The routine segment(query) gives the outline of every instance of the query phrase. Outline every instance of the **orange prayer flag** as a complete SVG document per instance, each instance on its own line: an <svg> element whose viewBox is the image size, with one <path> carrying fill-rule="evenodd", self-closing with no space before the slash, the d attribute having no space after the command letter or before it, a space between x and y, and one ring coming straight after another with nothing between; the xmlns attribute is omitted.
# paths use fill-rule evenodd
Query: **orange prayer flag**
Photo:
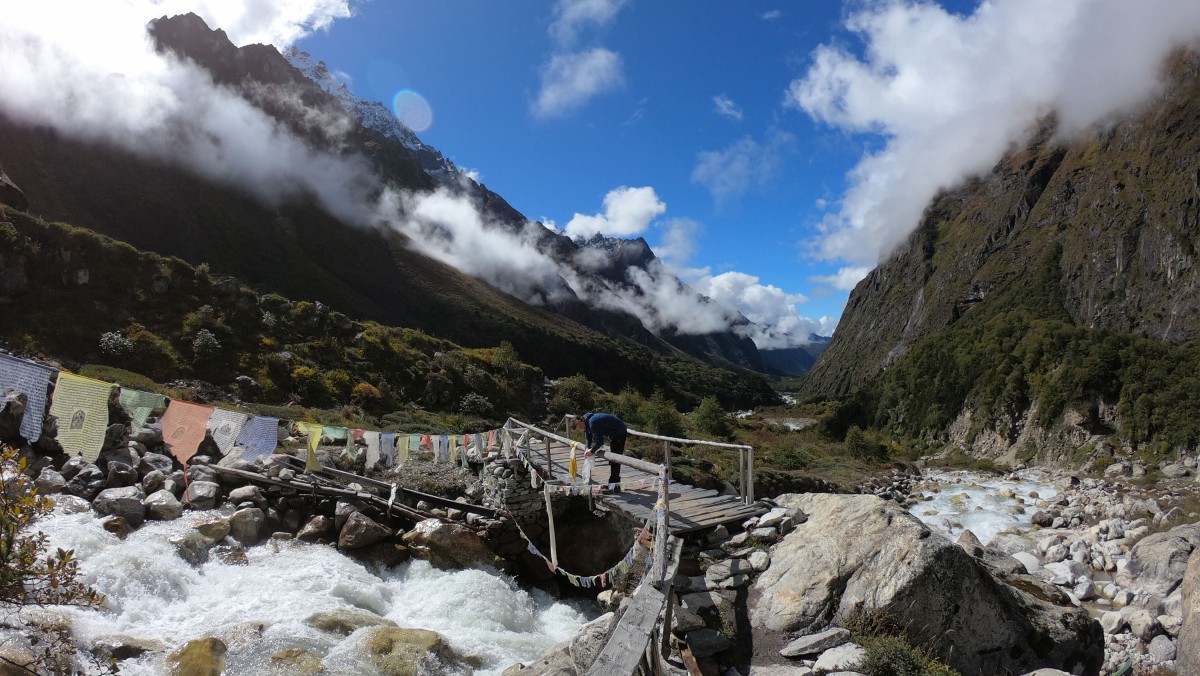
<svg viewBox="0 0 1200 676"><path fill-rule="evenodd" d="M172 399L161 420L164 441L168 446L170 453L184 466L196 452L200 443L204 440L208 421L213 411L212 407Z"/></svg>

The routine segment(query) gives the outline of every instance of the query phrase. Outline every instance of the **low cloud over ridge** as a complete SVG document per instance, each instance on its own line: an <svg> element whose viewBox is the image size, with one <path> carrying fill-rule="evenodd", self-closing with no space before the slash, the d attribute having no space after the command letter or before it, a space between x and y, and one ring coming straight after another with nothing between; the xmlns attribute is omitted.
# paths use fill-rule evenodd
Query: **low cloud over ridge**
<svg viewBox="0 0 1200 676"><path fill-rule="evenodd" d="M845 24L865 45L862 58L833 43L819 47L806 74L789 85L785 100L818 120L852 133L879 135L886 141L881 150L866 153L850 174L850 186L842 198L839 212L824 222L824 233L812 244L818 257L873 267L914 230L924 208L940 189L954 187L970 177L988 171L1009 147L1025 141L1037 119L1055 110L1064 136L1130 111L1160 90L1163 59L1175 48L1196 45L1200 35L1200 2L1176 1L1083 0L1076 2L1046 2L1042 0L986 0L969 16L954 15L932 3L888 0L851 15Z"/></svg>

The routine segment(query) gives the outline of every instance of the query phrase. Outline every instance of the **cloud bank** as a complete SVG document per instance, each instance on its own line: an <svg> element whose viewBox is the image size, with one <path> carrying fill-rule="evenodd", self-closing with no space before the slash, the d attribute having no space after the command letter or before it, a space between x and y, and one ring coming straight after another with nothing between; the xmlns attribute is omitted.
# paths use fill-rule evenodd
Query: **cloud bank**
<svg viewBox="0 0 1200 676"><path fill-rule="evenodd" d="M806 75L790 83L785 96L787 104L803 110L815 119L851 133L883 136L883 148L865 154L849 175L850 184L837 213L824 223L825 234L813 245L819 258L849 261L853 267L872 267L906 239L935 193L990 169L1011 146L1026 141L1037 119L1055 110L1064 136L1129 112L1161 89L1161 64L1171 50L1200 40L1200 3L1183 0L1045 2L1041 0L986 0L969 16L956 16L933 4L908 0L887 0L850 16L845 25L865 45L861 57L834 43L818 47Z"/></svg>

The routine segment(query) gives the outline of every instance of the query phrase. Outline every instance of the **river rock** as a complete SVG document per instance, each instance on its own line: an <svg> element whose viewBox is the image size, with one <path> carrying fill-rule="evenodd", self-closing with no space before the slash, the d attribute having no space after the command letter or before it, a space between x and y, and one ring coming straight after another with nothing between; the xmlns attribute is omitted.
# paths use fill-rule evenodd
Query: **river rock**
<svg viewBox="0 0 1200 676"><path fill-rule="evenodd" d="M770 556L766 551L756 550L754 552L750 553L747 559L752 569L757 572L761 572L767 569L770 564Z"/></svg>
<svg viewBox="0 0 1200 676"><path fill-rule="evenodd" d="M64 494L60 494L53 498L55 508L67 514L73 514L91 511L91 504L82 498L76 496Z"/></svg>
<svg viewBox="0 0 1200 676"><path fill-rule="evenodd" d="M214 541L219 541L225 538L231 532L231 527L228 519L222 516L217 515L195 524L195 529L204 536Z"/></svg>
<svg viewBox="0 0 1200 676"><path fill-rule="evenodd" d="M182 517L183 505L171 492L164 490L159 490L146 497L143 501L146 511L147 518L155 520L173 520Z"/></svg>
<svg viewBox="0 0 1200 676"><path fill-rule="evenodd" d="M210 481L191 481L185 490L183 502L192 510L207 510L215 507L221 495L221 488L218 483Z"/></svg>
<svg viewBox="0 0 1200 676"><path fill-rule="evenodd" d="M225 655L228 647L218 638L208 637L190 641L181 648L168 656L171 676L221 676L225 668Z"/></svg>
<svg viewBox="0 0 1200 676"><path fill-rule="evenodd" d="M461 524L445 522L432 518L420 522L403 536L403 543L413 550L415 556L426 559L439 568L468 568L480 563L496 566L502 564L475 532Z"/></svg>
<svg viewBox="0 0 1200 676"><path fill-rule="evenodd" d="M1080 609L1053 605L1031 578L1027 588L1039 590L1037 595L998 582L979 561L928 528L896 503L867 495L794 494L777 497L779 505L794 506L810 516L772 550L772 566L755 581L750 596L750 617L753 627L779 632L808 632L870 613L892 618L894 625L904 627L911 644L930 646L940 658L963 673L1021 673L1045 666L1082 669L1084 673L1097 673L1104 659L1101 628Z"/></svg>
<svg viewBox="0 0 1200 676"><path fill-rule="evenodd" d="M360 511L360 507L352 503L340 499L335 505L334 518L334 524L336 529L340 532L344 527L350 515Z"/></svg>
<svg viewBox="0 0 1200 676"><path fill-rule="evenodd" d="M430 630L384 626L369 629L364 645L365 655L383 676L414 676L419 673L441 673L452 672L465 666L463 659L453 650L444 636Z"/></svg>
<svg viewBox="0 0 1200 676"><path fill-rule="evenodd" d="M1176 659L1177 653L1176 645L1171 639L1164 635L1158 635L1149 642L1148 651L1149 655L1157 661L1162 662L1168 661Z"/></svg>
<svg viewBox="0 0 1200 676"><path fill-rule="evenodd" d="M264 511L256 507L238 509L230 518L230 536L243 545L248 547L259 543L266 533L266 517Z"/></svg>
<svg viewBox="0 0 1200 676"><path fill-rule="evenodd" d="M1132 591L1166 597L1182 582L1190 557L1200 544L1200 525L1191 524L1176 527L1166 532L1152 534L1139 541L1131 550L1128 564L1116 576L1114 580L1119 586Z"/></svg>
<svg viewBox="0 0 1200 676"><path fill-rule="evenodd" d="M107 464L107 470L106 487L111 488L133 486L139 484L139 477L137 471L130 465L120 462L112 461Z"/></svg>
<svg viewBox="0 0 1200 676"><path fill-rule="evenodd" d="M851 670L862 662L866 656L866 651L859 645L852 643L845 643L823 652L814 665L814 669L819 673L845 671Z"/></svg>
<svg viewBox="0 0 1200 676"><path fill-rule="evenodd" d="M236 488L230 491L227 497L227 501L234 505L240 505L245 502L251 502L261 510L265 510L269 507L266 499L258 486L249 485Z"/></svg>
<svg viewBox="0 0 1200 676"><path fill-rule="evenodd" d="M704 620L697 614L681 606L677 606L672 611L672 629L677 635L681 635L697 629L703 628L705 624Z"/></svg>
<svg viewBox="0 0 1200 676"><path fill-rule="evenodd" d="M93 501L92 505L97 514L106 516L110 515L123 517L130 526L135 528L143 523L145 519L145 507L143 503L145 496L137 485L117 488L109 488L101 491Z"/></svg>
<svg viewBox="0 0 1200 676"><path fill-rule="evenodd" d="M705 628L692 631L686 634L685 639L694 657L701 658L713 656L730 648L733 644L717 630Z"/></svg>
<svg viewBox="0 0 1200 676"><path fill-rule="evenodd" d="M376 522L361 512L356 511L349 515L340 531L338 539L338 548L343 550L356 549L382 542L392 536L393 532L390 528Z"/></svg>
<svg viewBox="0 0 1200 676"><path fill-rule="evenodd" d="M800 637L787 644L779 653L783 656L789 658L795 658L818 654L835 647L842 645L850 640L850 632L843 628L834 627L821 632Z"/></svg>
<svg viewBox="0 0 1200 676"><path fill-rule="evenodd" d="M1177 669L1180 674L1200 674L1200 550L1196 550L1190 558L1184 579L1181 585L1181 608L1182 624L1176 644L1178 650L1177 661Z"/></svg>
<svg viewBox="0 0 1200 676"><path fill-rule="evenodd" d="M89 500L93 499L105 488L106 474L93 464L89 463L78 470L68 481L64 492Z"/></svg>
<svg viewBox="0 0 1200 676"><path fill-rule="evenodd" d="M739 558L731 558L716 562L709 566L705 573L705 578L711 586L717 585L721 582L737 575L746 575L752 572L753 568L747 560Z"/></svg>
<svg viewBox="0 0 1200 676"><path fill-rule="evenodd" d="M347 636L356 631L365 627L388 626L394 627L398 626L394 621L367 610L359 608L348 607L334 610L315 613L307 618L304 623L319 630L341 636Z"/></svg>
<svg viewBox="0 0 1200 676"><path fill-rule="evenodd" d="M307 522L297 535L297 539L304 541L313 542L328 538L332 533L333 522L330 518L322 515L315 515Z"/></svg>
<svg viewBox="0 0 1200 676"><path fill-rule="evenodd" d="M164 477L172 474L174 470L174 459L160 453L148 452L142 456L137 465L139 473L144 477L151 472L158 471L162 473Z"/></svg>
<svg viewBox="0 0 1200 676"><path fill-rule="evenodd" d="M48 467L41 470L35 482L40 495L55 495L63 492L66 487L67 483L66 479L57 471L52 468Z"/></svg>
<svg viewBox="0 0 1200 676"><path fill-rule="evenodd" d="M312 650L301 648L286 648L275 652L271 656L271 663L283 673L296 676L313 676L326 672L321 654Z"/></svg>

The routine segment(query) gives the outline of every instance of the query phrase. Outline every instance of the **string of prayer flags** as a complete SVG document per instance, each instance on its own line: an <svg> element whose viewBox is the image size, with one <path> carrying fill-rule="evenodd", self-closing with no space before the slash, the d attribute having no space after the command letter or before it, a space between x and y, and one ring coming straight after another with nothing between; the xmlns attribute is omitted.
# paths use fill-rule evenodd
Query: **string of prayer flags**
<svg viewBox="0 0 1200 676"><path fill-rule="evenodd" d="M172 400L162 418L161 422L163 437L171 454L185 467L189 459L195 454L205 437L208 422L213 412L213 407L177 400Z"/></svg>
<svg viewBox="0 0 1200 676"><path fill-rule="evenodd" d="M47 391L51 376L56 372L54 368L0 353L0 395L12 390L18 391L26 395L25 411L20 428L21 435L32 444L40 438L44 418L46 413ZM60 417L60 429L63 422Z"/></svg>
<svg viewBox="0 0 1200 676"><path fill-rule="evenodd" d="M108 404L114 384L64 372L59 375L50 412L58 418L58 440L68 454L81 456L90 462L96 460L103 445L108 422Z"/></svg>
<svg viewBox="0 0 1200 676"><path fill-rule="evenodd" d="M207 428L223 455L227 455L232 450L236 440L247 420L246 414L219 408L215 408L207 424Z"/></svg>
<svg viewBox="0 0 1200 676"><path fill-rule="evenodd" d="M309 473L320 470L322 467L317 456L317 448L321 440L325 428L318 423L300 422L295 423L298 430L307 437L307 451L305 473Z"/></svg>
<svg viewBox="0 0 1200 676"><path fill-rule="evenodd" d="M381 445L381 433L377 431L366 431L363 436L366 446L365 468L372 468L379 462Z"/></svg>
<svg viewBox="0 0 1200 676"><path fill-rule="evenodd" d="M278 443L279 418L264 416L255 416L247 424L243 426L234 444L243 447L242 459L250 462L267 456L274 452Z"/></svg>
<svg viewBox="0 0 1200 676"><path fill-rule="evenodd" d="M119 398L121 405L131 418L131 432L137 432L145 425L147 420L154 410L167 407L166 397L160 394L122 387Z"/></svg>

